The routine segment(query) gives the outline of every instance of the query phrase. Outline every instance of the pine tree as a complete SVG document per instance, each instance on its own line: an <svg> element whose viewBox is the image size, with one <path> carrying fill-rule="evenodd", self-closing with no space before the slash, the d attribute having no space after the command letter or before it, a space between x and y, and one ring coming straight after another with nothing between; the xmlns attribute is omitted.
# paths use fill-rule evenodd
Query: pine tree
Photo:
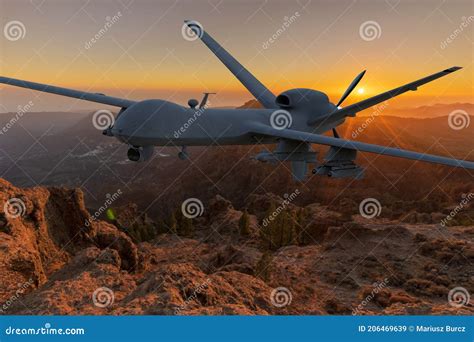
<svg viewBox="0 0 474 342"><path fill-rule="evenodd" d="M276 209L274 203L272 202L265 215L264 219L262 223L262 227L260 232L262 244L264 250L269 249L274 249L274 234L275 220L273 217Z"/></svg>
<svg viewBox="0 0 474 342"><path fill-rule="evenodd" d="M180 220L178 229L178 233L180 236L189 237L193 237L194 233L194 228L193 224L192 219L182 216Z"/></svg>
<svg viewBox="0 0 474 342"><path fill-rule="evenodd" d="M178 224L175 213L173 212L170 217L168 227L169 233L173 234L177 234L177 228Z"/></svg>
<svg viewBox="0 0 474 342"><path fill-rule="evenodd" d="M239 220L239 227L240 235L243 236L249 236L250 234L250 227L249 216L247 210L244 210Z"/></svg>
<svg viewBox="0 0 474 342"><path fill-rule="evenodd" d="M271 265L273 257L270 251L265 251L262 255L258 262L256 266L255 275L264 281L269 281L270 279L271 274L272 270L272 265Z"/></svg>

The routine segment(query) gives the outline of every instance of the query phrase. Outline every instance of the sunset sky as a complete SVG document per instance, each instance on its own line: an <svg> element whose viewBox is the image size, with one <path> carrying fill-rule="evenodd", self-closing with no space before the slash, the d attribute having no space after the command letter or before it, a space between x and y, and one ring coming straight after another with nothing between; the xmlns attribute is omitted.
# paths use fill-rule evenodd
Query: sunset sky
<svg viewBox="0 0 474 342"><path fill-rule="evenodd" d="M471 102L474 97L473 67L474 53L474 4L471 0L441 1L312 1L306 0L292 1L204 0L200 1L102 0L81 1L39 0L0 0L0 75L133 99L162 98L183 104L191 97L200 98L203 91L213 91L219 93L211 101L213 106L239 105L252 98L246 90L200 41L187 41L182 34L183 19L192 19L201 23L206 30L271 90L276 94L286 89L304 87L325 91L335 103L359 71L367 69L366 75L354 93L346 100L348 104L452 66L464 66L462 70L420 88L418 92L408 93L392 101L394 106L417 106L436 103ZM18 106L34 101L34 110L67 111L98 108L96 104L18 89L0 85L0 112L15 111ZM25 27L25 36L17 40L8 37L5 28L10 21L20 21ZM86 48L87 43L103 28L107 20L115 16L119 18L97 41ZM361 35L360 28L368 21L375 22L375 37ZM292 20L284 32L276 33L292 15Z"/></svg>

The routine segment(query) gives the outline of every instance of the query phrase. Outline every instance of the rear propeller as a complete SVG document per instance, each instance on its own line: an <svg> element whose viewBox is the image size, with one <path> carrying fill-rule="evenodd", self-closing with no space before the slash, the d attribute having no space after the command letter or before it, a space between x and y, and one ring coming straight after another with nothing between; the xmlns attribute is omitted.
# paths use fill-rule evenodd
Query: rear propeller
<svg viewBox="0 0 474 342"><path fill-rule="evenodd" d="M356 77L351 83L342 96L336 105L336 107L340 107L340 106L342 103L350 94L355 88L361 80L363 77L366 71L366 69L356 76ZM338 138L340 137L336 129L334 128L332 129L334 137Z"/></svg>

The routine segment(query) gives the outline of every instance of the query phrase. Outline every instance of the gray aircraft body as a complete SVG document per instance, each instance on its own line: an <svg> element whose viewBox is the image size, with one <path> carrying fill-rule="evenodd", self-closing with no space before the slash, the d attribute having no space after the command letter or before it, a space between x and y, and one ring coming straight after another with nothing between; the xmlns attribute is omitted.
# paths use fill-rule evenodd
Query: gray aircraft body
<svg viewBox="0 0 474 342"><path fill-rule="evenodd" d="M292 89L275 96L245 68L202 29L201 25L194 21L186 21L186 24L222 62L261 104L264 108L254 109L218 109L208 108L207 101L210 93L206 93L201 103L194 99L188 100L188 107L164 100L155 99L140 101L135 101L107 96L103 94L85 92L5 77L0 77L0 83L12 85L119 107L120 110L113 124L103 131L104 135L112 136L129 145L128 158L136 162L149 160L153 155L153 146L178 146L183 148L178 156L182 159L188 159L187 146L269 144L278 143L274 151L264 151L255 156L256 160L274 163L284 161L291 162L293 177L298 180L302 180L306 177L308 163L317 164L312 173L339 178L351 177L360 179L365 171L354 163L358 151L366 152L441 164L469 169L474 169L474 162L466 161L342 139L337 132L336 127L343 123L347 117L353 117L358 112L406 92L416 90L420 86L458 70L461 67L452 67L410 83L343 108L340 106L361 80L365 72L360 73L352 82L337 104L331 103L326 94L312 89ZM322 162L317 162L317 154L311 148L312 143L330 146ZM328 131L332 131L333 137L321 135Z"/></svg>

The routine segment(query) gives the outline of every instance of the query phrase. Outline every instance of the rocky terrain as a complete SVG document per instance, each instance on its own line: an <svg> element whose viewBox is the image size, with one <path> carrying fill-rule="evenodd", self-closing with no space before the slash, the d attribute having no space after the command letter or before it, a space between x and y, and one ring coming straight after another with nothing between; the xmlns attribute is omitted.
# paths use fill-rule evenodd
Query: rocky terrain
<svg viewBox="0 0 474 342"><path fill-rule="evenodd" d="M349 204L340 203L341 209L313 203L300 207L268 192L249 196L245 206L239 206L218 195L205 202L203 214L191 220L175 215L151 219L133 203L117 207L107 220L97 219L86 207L82 190L53 187L18 188L0 178L0 314L110 314L207 315L304 314L474 314L473 301L458 305L447 300L450 290L461 287L474 294L474 224L462 221L462 225L440 225L440 221L451 209L426 209L424 213L406 210L401 217L392 206L388 215L367 219ZM280 225L263 223L270 213L280 207L286 203L275 221Z"/></svg>

